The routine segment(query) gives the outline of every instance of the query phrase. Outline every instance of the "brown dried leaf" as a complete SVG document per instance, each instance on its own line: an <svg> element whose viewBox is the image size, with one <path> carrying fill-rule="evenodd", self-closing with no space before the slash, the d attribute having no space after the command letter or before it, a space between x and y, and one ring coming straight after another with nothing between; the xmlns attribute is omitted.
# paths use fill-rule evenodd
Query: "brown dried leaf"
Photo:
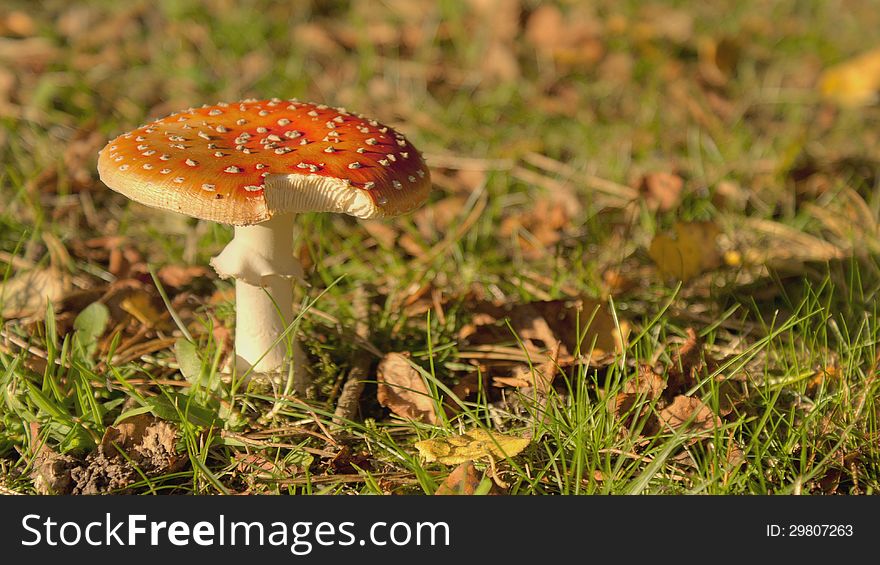
<svg viewBox="0 0 880 565"><path fill-rule="evenodd" d="M514 234L518 235L516 240L522 251L527 257L534 258L544 255L546 249L560 241L562 232L569 224L570 219L564 202L558 199L539 199L533 203L529 210L516 213L503 219L498 232L500 236L507 238Z"/></svg>
<svg viewBox="0 0 880 565"><path fill-rule="evenodd" d="M639 192L643 195L651 209L665 212L673 209L679 204L684 184L683 178L673 173L661 172L653 172L643 176L639 184Z"/></svg>
<svg viewBox="0 0 880 565"><path fill-rule="evenodd" d="M177 288L183 287L188 285L195 279L210 276L212 271L206 267L202 266L166 265L159 269L158 276L161 282L165 285Z"/></svg>
<svg viewBox="0 0 880 565"><path fill-rule="evenodd" d="M378 385L377 396L380 404L388 408L394 413L403 418L434 424L439 422L436 404L420 373L410 365L408 354L400 353L388 353L380 362L378 368Z"/></svg>
<svg viewBox="0 0 880 565"><path fill-rule="evenodd" d="M658 417L662 423L675 430L687 426L704 431L713 429L721 425L721 420L699 398L680 395L675 397L672 403L659 412Z"/></svg>
<svg viewBox="0 0 880 565"><path fill-rule="evenodd" d="M703 346L694 329L689 327L685 330L687 337L685 341L673 356L673 364L669 371L667 394L667 398L685 391L696 383L698 374L704 365L703 358Z"/></svg>
<svg viewBox="0 0 880 565"><path fill-rule="evenodd" d="M574 362L572 355L579 349L582 356L589 356L592 363L597 363L623 350L627 340L630 328L626 320L619 320L620 332L611 313L604 303L589 297L570 300L554 300L502 306L486 302L476 303L469 309L474 313L471 324L462 328L459 338L473 344L483 345L510 342L513 337L503 318L508 318L511 326L531 354L540 354L560 342L559 363L564 366ZM583 337L580 344L576 342L578 336Z"/></svg>
<svg viewBox="0 0 880 565"><path fill-rule="evenodd" d="M427 241L438 241L447 233L455 220L459 218L468 199L462 195L453 195L421 208L412 214L412 218L421 236Z"/></svg>
<svg viewBox="0 0 880 565"><path fill-rule="evenodd" d="M0 284L0 306L2 306L2 318L12 318L35 317L41 319L45 314L47 304L59 302L73 287L69 275L63 271L53 266L19 272Z"/></svg>
<svg viewBox="0 0 880 565"><path fill-rule="evenodd" d="M641 365L635 379L628 380L623 384L622 391L609 401L609 410L619 417L626 414L639 402L644 402L646 406L660 397L667 385L666 381L648 365ZM634 414L632 418L638 418L643 411L638 414Z"/></svg>
<svg viewBox="0 0 880 565"><path fill-rule="evenodd" d="M465 461L452 471L434 493L436 495L473 495L480 484L481 478L474 466L472 461Z"/></svg>
<svg viewBox="0 0 880 565"><path fill-rule="evenodd" d="M359 469L368 471L372 469L372 464L368 454L363 452L354 453L349 446L343 445L337 454L330 462L330 468L337 474L357 474Z"/></svg>
<svg viewBox="0 0 880 565"><path fill-rule="evenodd" d="M371 220L361 222L361 226L382 247L390 249L394 247L399 232L386 222Z"/></svg>

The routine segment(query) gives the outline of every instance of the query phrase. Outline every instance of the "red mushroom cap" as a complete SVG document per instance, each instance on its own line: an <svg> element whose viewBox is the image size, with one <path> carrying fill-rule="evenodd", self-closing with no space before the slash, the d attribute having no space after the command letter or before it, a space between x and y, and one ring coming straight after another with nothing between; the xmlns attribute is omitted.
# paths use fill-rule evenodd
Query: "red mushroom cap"
<svg viewBox="0 0 880 565"><path fill-rule="evenodd" d="M342 109L291 100L270 99L226 103L178 112L115 138L101 151L98 163L99 176L107 186L137 202L217 222L238 225L256 224L282 212L337 211L365 218L401 215L419 206L426 199L431 185L429 171L421 155L401 134L377 122Z"/></svg>

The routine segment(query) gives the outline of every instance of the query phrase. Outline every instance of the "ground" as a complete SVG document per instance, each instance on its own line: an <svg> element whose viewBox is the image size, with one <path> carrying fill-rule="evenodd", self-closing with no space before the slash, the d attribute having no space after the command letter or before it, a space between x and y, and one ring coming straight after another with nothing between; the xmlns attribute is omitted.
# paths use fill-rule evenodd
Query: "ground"
<svg viewBox="0 0 880 565"><path fill-rule="evenodd" d="M532 0L277 2L216 0L109 3L8 1L0 15L0 162L0 490L18 493L407 493L588 494L593 493L866 494L880 487L878 292L880 285L880 109L880 13L871 1L767 0L705 2L537 2ZM97 152L109 139L158 117L201 104L278 96L343 106L394 126L425 154L434 186L428 203L413 214L382 222L307 213L297 218L296 246L309 283L296 289L300 315L293 326L312 363L311 386L244 384L220 371L232 349L234 293L207 265L231 238L231 228L133 204L97 180Z"/></svg>

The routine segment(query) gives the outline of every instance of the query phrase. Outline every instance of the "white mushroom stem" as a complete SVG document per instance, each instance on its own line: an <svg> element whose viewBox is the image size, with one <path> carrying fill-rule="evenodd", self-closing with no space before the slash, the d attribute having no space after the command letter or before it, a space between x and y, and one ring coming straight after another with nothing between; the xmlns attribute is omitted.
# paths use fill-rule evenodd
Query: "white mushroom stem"
<svg viewBox="0 0 880 565"><path fill-rule="evenodd" d="M297 374L306 370L304 354L291 333L279 340L293 320L293 279L302 279L302 267L294 255L293 244L293 214L280 214L261 224L235 227L234 239L210 263L222 278L236 278L236 326L235 333L236 367L239 374L252 369L258 373L276 373L286 371L289 367L288 343L293 342L293 360L296 380L301 381L306 376Z"/></svg>

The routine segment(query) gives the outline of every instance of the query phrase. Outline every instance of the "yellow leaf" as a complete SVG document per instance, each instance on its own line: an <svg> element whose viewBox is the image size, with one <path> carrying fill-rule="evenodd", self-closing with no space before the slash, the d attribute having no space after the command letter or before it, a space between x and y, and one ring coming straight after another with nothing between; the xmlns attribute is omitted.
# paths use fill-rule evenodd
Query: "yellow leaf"
<svg viewBox="0 0 880 565"><path fill-rule="evenodd" d="M825 98L844 106L861 106L877 102L880 89L880 48L876 48L836 65L828 68L819 76L818 87L821 95Z"/></svg>
<svg viewBox="0 0 880 565"><path fill-rule="evenodd" d="M152 305L149 294L145 292L135 292L121 301L120 305L122 309L131 315L144 325L148 327L156 326L163 315Z"/></svg>
<svg viewBox="0 0 880 565"><path fill-rule="evenodd" d="M720 258L715 244L720 231L716 224L709 222L697 222L685 223L679 222L674 225L674 236L663 234L656 235L652 241L649 250L649 255L655 263L663 278L675 278L683 281L687 281L703 272L719 266Z"/></svg>
<svg viewBox="0 0 880 565"><path fill-rule="evenodd" d="M438 461L445 464L456 465L471 460L479 459L484 457L495 458L513 457L519 453L530 443L530 439L491 433L481 429L475 429L460 435L424 440L416 443L415 446L423 458L428 462Z"/></svg>

